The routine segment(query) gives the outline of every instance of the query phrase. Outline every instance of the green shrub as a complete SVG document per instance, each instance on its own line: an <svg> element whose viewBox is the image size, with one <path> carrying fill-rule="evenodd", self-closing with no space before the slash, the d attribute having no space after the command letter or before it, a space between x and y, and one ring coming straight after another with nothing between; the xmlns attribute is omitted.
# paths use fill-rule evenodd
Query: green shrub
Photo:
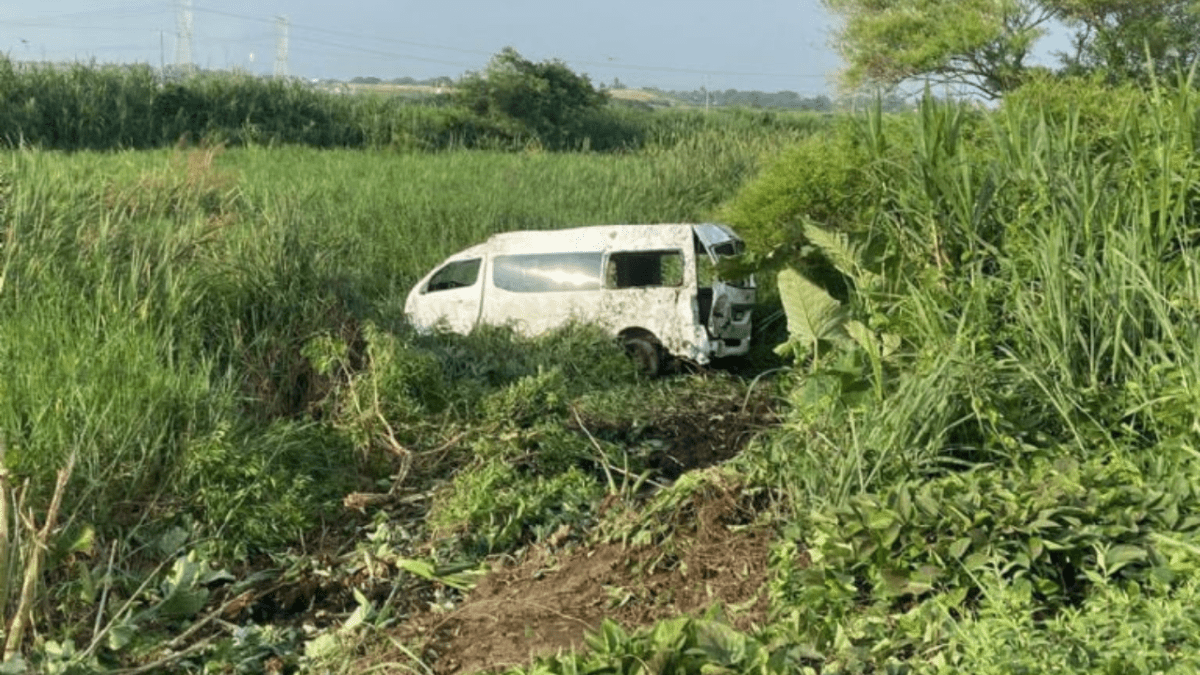
<svg viewBox="0 0 1200 675"><path fill-rule="evenodd" d="M234 430L220 427L206 437L197 439L185 448L172 485L182 500L178 514L197 524L200 541L220 559L239 559L283 548L303 539L320 523L320 518L340 508L339 499L355 487L354 463L345 461L353 454L349 444L320 425L278 421L267 428Z"/></svg>
<svg viewBox="0 0 1200 675"><path fill-rule="evenodd" d="M569 147L573 141L581 139L582 126L580 117L601 107L607 100L607 94L594 88L586 76L574 73L560 61L530 62L509 46L491 58L484 72L468 74L457 83L456 97L480 118L518 125L513 129L522 129L549 148Z"/></svg>
<svg viewBox="0 0 1200 675"><path fill-rule="evenodd" d="M801 225L804 219L809 219L828 229L837 230L858 229L863 226L861 210L866 185L862 166L867 160L865 153L848 141L846 135L817 134L799 141L786 150L753 181L746 183L734 198L722 208L719 218L733 226L755 251L766 252L782 245L793 245L804 240Z"/></svg>
<svg viewBox="0 0 1200 675"><path fill-rule="evenodd" d="M561 473L543 475L522 473L508 458L495 458L479 462L456 476L453 486L436 501L430 513L430 525L436 537L459 536L457 546L473 557L508 551L548 536L561 525L578 523L588 516L603 490L599 482L574 466Z"/></svg>

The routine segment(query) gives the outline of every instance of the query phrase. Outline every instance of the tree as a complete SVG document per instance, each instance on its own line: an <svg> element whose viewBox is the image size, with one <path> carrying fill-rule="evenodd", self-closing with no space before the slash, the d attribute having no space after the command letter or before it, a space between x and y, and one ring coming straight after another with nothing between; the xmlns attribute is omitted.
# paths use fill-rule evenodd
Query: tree
<svg viewBox="0 0 1200 675"><path fill-rule="evenodd" d="M933 82L969 86L993 99L1021 85L1035 68L1028 61L1033 46L1056 21L1074 31L1074 54L1060 55L1066 72L1102 71L1115 80L1145 77L1147 47L1154 67L1160 72L1176 63L1189 67L1200 50L1200 0L823 0L828 8L843 19L843 27L836 39L836 46L848 65L843 84L853 87L868 83L893 85L919 77Z"/></svg>
<svg viewBox="0 0 1200 675"><path fill-rule="evenodd" d="M488 117L502 117L518 122L539 139L554 145L560 145L571 136L582 113L601 107L608 99L607 93L594 88L587 76L574 73L563 62L556 60L535 63L523 58L513 47L506 47L492 58L483 72L470 73L462 78L457 89L457 98L477 115Z"/></svg>
<svg viewBox="0 0 1200 675"><path fill-rule="evenodd" d="M1146 79L1151 72L1157 75L1168 74L1176 67L1188 71L1200 57L1200 2L1192 0L1059 0L1063 22L1075 29L1074 54L1063 56L1068 70L1101 70L1113 81Z"/></svg>

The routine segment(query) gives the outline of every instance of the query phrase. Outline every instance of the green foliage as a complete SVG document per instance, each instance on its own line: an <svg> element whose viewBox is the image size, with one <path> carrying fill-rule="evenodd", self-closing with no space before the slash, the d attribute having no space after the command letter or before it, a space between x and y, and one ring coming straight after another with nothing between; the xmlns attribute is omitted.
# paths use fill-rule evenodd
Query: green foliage
<svg viewBox="0 0 1200 675"><path fill-rule="evenodd" d="M796 522L774 554L774 605L792 640L820 653L824 672L875 672L888 668L952 672L1009 672L1009 662L1033 672L1151 672L1189 669L1177 646L1190 639L1160 625L1153 610L1190 622L1185 599L1191 592L1198 503L1190 488L1195 467L1194 369L1195 327L1187 309L1199 286L1195 264L1195 92L1189 86L1109 90L1083 80L1043 81L1013 95L993 114L926 100L913 117L888 119L876 110L841 130L863 154L856 207L839 217L858 226L841 230L797 228L792 270L779 283L799 344L820 345L822 355L786 379L794 409L779 431L738 460L750 485L772 485L791 502ZM805 264L822 259L838 276L817 274ZM877 364L866 359L890 342L894 350ZM1164 647L1141 640L1141 635L1162 636Z"/></svg>
<svg viewBox="0 0 1200 675"><path fill-rule="evenodd" d="M1077 52L1067 62L1069 69L1098 72L1110 83L1129 82L1146 83L1156 77L1170 78L1179 73L1189 71L1200 56L1200 7L1193 0L1145 0L1138 2L1115 0L1059 0L1060 16L1068 25L1076 29Z"/></svg>
<svg viewBox="0 0 1200 675"><path fill-rule="evenodd" d="M1078 608L1071 608L1045 620L1038 620L1031 585L1021 580L1012 583L992 582L978 615L962 619L949 636L945 651L932 659L931 672L952 673L967 668L980 673L1036 672L1065 674L1082 672L1121 673L1185 673L1197 669L1196 627L1199 618L1195 609L1197 583L1193 577L1179 584L1100 584Z"/></svg>
<svg viewBox="0 0 1200 675"><path fill-rule="evenodd" d="M854 87L870 82L891 86L920 77L934 82L969 86L991 98L1003 97L1048 70L1028 62L1038 40L1046 34L1051 20L1062 21L1073 30L1073 52L1060 54L1063 73L1073 75L1097 74L1110 83L1149 81L1188 72L1200 54L1200 14L1193 0L1003 0L973 0L969 2L942 0L825 0L825 5L845 20L837 46L849 65L844 84Z"/></svg>
<svg viewBox="0 0 1200 675"><path fill-rule="evenodd" d="M1178 531L1181 538L1194 539L1200 520L1190 479L1181 476L1160 487L1147 482L1133 466L1113 466L1100 459L1085 465L1039 460L1030 469L1009 471L984 468L922 484L900 482L880 495L855 496L847 505L812 514L795 530L808 544L803 556L810 562L798 565L799 551L786 541L773 556L772 598L797 639L851 672L918 653L973 669L977 664L953 653L962 647L977 654L988 650L956 641L955 621L987 623L998 630L1003 620L1021 622L1026 614L1005 615L992 605L1003 589L1023 589L1028 611L1070 622L1080 608L1112 595L1110 590L1144 588L1154 595L1192 574L1193 562L1160 545L1153 532ZM1033 628L1034 640L1047 639L1054 627Z"/></svg>
<svg viewBox="0 0 1200 675"><path fill-rule="evenodd" d="M857 212L864 187L862 166L867 159L864 150L847 140L851 136L844 134L815 134L787 148L754 180L746 183L734 198L722 207L720 218L735 228L753 250L765 253L783 245L796 246L805 242L801 224L808 219L828 229L841 230L855 229L859 224L850 219Z"/></svg>
<svg viewBox="0 0 1200 675"><path fill-rule="evenodd" d="M703 220L776 150L775 134L801 140L817 129L802 120L753 114L655 117L642 152L620 155L460 152L427 156L253 147L198 153L11 153L0 181L0 426L17 479L31 478L30 504L43 504L46 480L69 451L81 458L63 513L118 562L63 552L49 573L72 578L51 596L74 620L32 655L52 668L95 663L97 654L131 668L155 659L164 640L198 621L197 603L220 584L203 554L230 558L299 547L346 492L388 486L396 513L431 502L427 516L362 544L407 579L466 580L428 558L477 559L594 523L605 491L628 497L641 481L657 413L718 398L753 405L749 390L770 386L793 407L770 433L725 467L685 475L645 503L642 523L605 521L601 530L640 542L657 542L695 502L733 482L760 507L756 522L782 529L770 561L772 616L762 635L741 635L688 618L630 634L606 627L589 654L545 659L533 668L761 672L1006 672L1009 663L1030 671L1186 672L1194 668L1197 532L1196 453L1198 358L1196 94L1189 86L1095 91L1083 79L1031 88L991 112L929 99L911 116L884 116L878 107L807 142L764 193L757 240L764 260L792 266L780 286L798 339L789 345L800 366L778 377L722 389L716 379L641 380L609 336L581 325L529 340L497 327L464 336L414 334L399 307L412 282L446 255L500 230L600 221ZM203 655L234 671L271 654L297 667L298 631L245 629L243 640L213 621L214 638L182 666L200 668ZM308 642L321 668L385 615L385 606L363 595L346 629ZM133 600L94 649L83 645L98 616L96 592ZM160 573L112 574L146 565L164 561ZM176 565L183 545L203 555ZM135 628L124 621L159 604ZM825 188L787 187L809 178Z"/></svg>
<svg viewBox="0 0 1200 675"><path fill-rule="evenodd" d="M370 93L333 93L297 81L254 77L244 73L200 73L168 80L147 66L43 65L17 63L0 56L0 85L8 95L0 104L0 145L68 150L170 147L192 143L260 146L301 145L323 148L385 148L408 152L442 151L468 148L513 151L532 149L623 151L646 147L672 147L701 129L761 140L766 134L798 135L824 123L822 116L727 111L707 116L703 111L641 110L605 104L606 94L558 62L531 63L513 52L501 52L485 72L467 76L458 92L414 99Z"/></svg>
<svg viewBox="0 0 1200 675"><path fill-rule="evenodd" d="M561 61L532 62L524 58L513 48L507 47L493 57L483 72L470 74L459 80L456 95L463 104L483 119L491 119L505 125L511 124L518 133L522 131L549 148L568 146L584 137L584 112L597 109L607 101L607 94L594 88L586 76L574 73Z"/></svg>
<svg viewBox="0 0 1200 675"><path fill-rule="evenodd" d="M767 675L796 672L803 660L802 656L785 647L773 646L738 631L725 622L718 605L701 618L683 617L667 620L629 634L614 622L607 620L587 639L592 652L585 654L569 654L538 658L530 667L506 670L509 675L574 675L580 673L610 672L625 675L696 675L712 673L756 673Z"/></svg>
<svg viewBox="0 0 1200 675"><path fill-rule="evenodd" d="M851 88L870 82L893 85L915 77L932 76L938 81L973 86L988 97L997 97L1015 88L1029 66L1025 63L1033 44L1045 31L1044 25L1054 14L1053 3L1034 0L969 0L891 0L884 2L865 0L825 0L826 7L845 20L838 39L838 48L850 66L844 78Z"/></svg>
<svg viewBox="0 0 1200 675"><path fill-rule="evenodd" d="M197 141L204 139L232 143L301 143L324 147L364 144L362 132L353 122L351 104L294 82L256 78L247 74L198 75L181 82L162 82L149 66L25 65L0 57L0 81L8 94L0 107L0 119L5 120L5 141L9 146L22 145L64 150L159 147L187 139Z"/></svg>
<svg viewBox="0 0 1200 675"><path fill-rule="evenodd" d="M512 550L547 537L562 525L579 523L591 514L592 505L603 492L601 482L572 466L561 473L532 474L513 467L511 449L507 455L479 461L459 473L450 492L433 507L430 525L439 536L457 535L460 539L459 547L469 555L480 556ZM562 443L568 439L529 439ZM520 459L536 463L537 457Z"/></svg>
<svg viewBox="0 0 1200 675"><path fill-rule="evenodd" d="M475 460L460 469L429 515L435 532L462 535L465 549L473 553L489 553L507 550L552 533L559 525L577 523L590 514L592 501L602 492L602 483L581 468L598 461L587 439L564 428L569 398L567 385L559 366L524 377L483 399L481 405L489 433L471 443L470 454Z"/></svg>
<svg viewBox="0 0 1200 675"><path fill-rule="evenodd" d="M321 427L280 421L267 429L234 431L220 428L186 447L173 483L184 497L176 507L182 517L199 523L198 534L209 540L204 549L211 550L217 559L241 559L282 547L300 539L320 522L329 505L354 488L354 465L345 461L352 453L347 443Z"/></svg>

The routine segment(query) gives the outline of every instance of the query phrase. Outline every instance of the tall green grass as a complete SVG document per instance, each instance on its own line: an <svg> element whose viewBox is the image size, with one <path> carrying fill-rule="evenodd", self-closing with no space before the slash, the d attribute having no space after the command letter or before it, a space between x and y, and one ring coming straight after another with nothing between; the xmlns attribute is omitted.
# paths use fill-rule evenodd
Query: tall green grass
<svg viewBox="0 0 1200 675"><path fill-rule="evenodd" d="M863 160L848 181L860 192L825 234L804 227L808 192L777 209L806 240L782 244L794 265L837 294L820 270L839 269L847 316L869 327L878 342L828 331L826 349L791 377L794 414L775 438L741 460L743 469L790 496L795 537L808 549L809 569L793 565L799 550L780 549L777 618L795 640L814 646L832 668L855 673L905 661L941 671L1005 672L1006 655L1070 632L1080 643L1075 669L1150 672L1148 663L1183 665L1175 650L1195 649L1194 640L1149 646L1121 628L1118 614L1138 593L1176 613L1200 569L1191 554L1198 539L1196 388L1200 358L1196 318L1200 166L1195 157L1197 112L1195 88L1185 83L1103 98L1102 108L1045 106L1018 96L994 112L927 99L913 117L889 118L875 110L840 132ZM1083 625L1140 653L1124 660L1120 648L1079 635ZM900 345L896 352L869 354L886 336ZM990 634L1001 641L986 645L973 641ZM1036 633L1016 638L1014 625ZM1032 654L1025 662L1051 664Z"/></svg>
<svg viewBox="0 0 1200 675"><path fill-rule="evenodd" d="M105 523L125 509L171 494L193 478L183 467L195 465L195 452L239 452L248 445L284 483L294 472L333 472L308 493L315 501L338 485L337 445L309 417L334 382L316 372L303 350L314 337L332 336L356 345L366 324L400 328L404 298L413 282L445 256L501 230L551 228L592 223L701 220L754 169L770 138L719 143L696 142L641 155L459 152L435 155L258 147L107 153L9 152L3 159L3 235L0 340L4 376L0 389L0 428L9 446L9 462L20 475L48 477L68 454L79 453L80 518Z"/></svg>
<svg viewBox="0 0 1200 675"><path fill-rule="evenodd" d="M275 146L282 144L327 148L388 148L409 151L440 151L460 149L519 150L551 143L515 121L476 115L443 95L417 101L369 94L351 95L320 90L300 81L263 78L237 72L165 76L147 65L115 66L88 64L22 64L0 56L0 145L60 150L141 149L167 147L180 143ZM630 151L646 147L670 147L703 133L741 139L782 138L806 134L825 120L815 115L733 112L708 115L698 111L647 111L610 106L570 121L570 132L554 140L550 150Z"/></svg>

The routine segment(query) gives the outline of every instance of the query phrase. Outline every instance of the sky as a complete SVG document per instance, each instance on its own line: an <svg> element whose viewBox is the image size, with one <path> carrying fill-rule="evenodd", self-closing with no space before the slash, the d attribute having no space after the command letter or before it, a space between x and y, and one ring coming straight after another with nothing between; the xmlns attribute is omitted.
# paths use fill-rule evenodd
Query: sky
<svg viewBox="0 0 1200 675"><path fill-rule="evenodd" d="M818 0L426 0L419 2L373 0L191 0L191 62L205 69L240 69L263 74L275 73L282 16L286 23L286 73L310 79L457 77L485 66L490 56L509 45L532 61L559 59L597 84L681 90L726 90L794 91L803 95L834 94L841 61L829 44L836 24ZM28 0L0 7L0 50L14 60L174 64L178 53L183 0L148 2L107 0Z"/></svg>

